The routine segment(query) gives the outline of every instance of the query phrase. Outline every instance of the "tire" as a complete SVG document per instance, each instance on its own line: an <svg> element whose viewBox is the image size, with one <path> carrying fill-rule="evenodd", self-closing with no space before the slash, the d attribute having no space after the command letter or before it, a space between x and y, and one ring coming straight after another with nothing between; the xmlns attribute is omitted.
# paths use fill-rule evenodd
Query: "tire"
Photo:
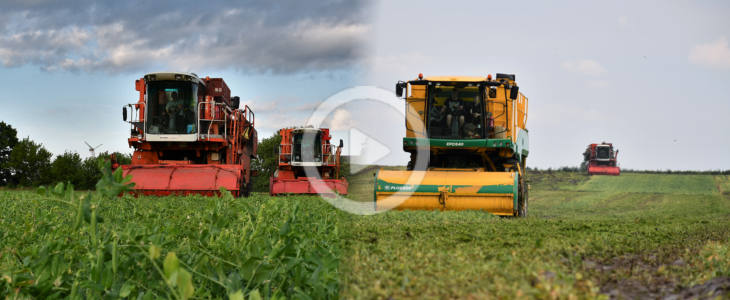
<svg viewBox="0 0 730 300"><path fill-rule="evenodd" d="M414 169L415 165L415 163L416 157L414 153L411 153L410 156L409 162L407 163L406 170L411 171Z"/></svg>
<svg viewBox="0 0 730 300"><path fill-rule="evenodd" d="M251 193L252 189L252 180L247 181L249 182L244 182L244 184L242 186L242 196L245 197L249 197Z"/></svg>
<svg viewBox="0 0 730 300"><path fill-rule="evenodd" d="M520 217L527 217L528 211L528 191L524 178L520 178L519 180L518 195L518 209L517 216Z"/></svg>

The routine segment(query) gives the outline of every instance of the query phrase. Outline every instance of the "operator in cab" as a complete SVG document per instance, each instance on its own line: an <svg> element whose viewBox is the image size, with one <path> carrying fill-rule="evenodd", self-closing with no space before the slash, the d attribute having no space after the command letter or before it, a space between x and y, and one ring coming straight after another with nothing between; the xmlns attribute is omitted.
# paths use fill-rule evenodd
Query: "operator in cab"
<svg viewBox="0 0 730 300"><path fill-rule="evenodd" d="M447 112L446 118L446 122L452 137L458 137L460 129L463 127L465 121L464 114L464 104L458 96L458 93L455 88L452 92L450 97L446 100L445 104ZM455 117L458 121L458 126L453 126L456 124L451 124Z"/></svg>

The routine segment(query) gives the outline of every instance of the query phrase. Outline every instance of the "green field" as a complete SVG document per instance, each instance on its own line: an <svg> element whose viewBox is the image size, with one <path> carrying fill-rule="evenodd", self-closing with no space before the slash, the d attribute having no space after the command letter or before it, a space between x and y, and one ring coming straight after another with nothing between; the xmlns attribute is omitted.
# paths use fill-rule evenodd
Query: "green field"
<svg viewBox="0 0 730 300"><path fill-rule="evenodd" d="M96 194L80 200L78 194L39 195L29 191L0 191L0 298L20 296L45 297L77 295L93 298L125 296L155 298L249 298L279 296L289 298L401 299L406 298L592 298L596 297L651 298L673 295L683 298L730 288L730 177L725 176L626 173L616 177L563 172L530 173L530 210L528 218L500 218L481 212L393 211L371 216L357 216L338 211L316 197L271 197L259 193L250 198L178 197L107 198ZM351 178L351 194L366 200L372 191L372 169Z"/></svg>
<svg viewBox="0 0 730 300"><path fill-rule="evenodd" d="M339 259L343 256L338 223L344 215L316 197L289 197L284 200L258 194L246 199L227 196L219 198L194 196L174 197L106 198L67 193L61 196L43 196L27 191L0 191L0 204L3 208L0 216L0 298L31 297L37 298L80 297L90 299L125 297L150 299L169 298L224 298L258 294L264 297L309 298L335 298L339 292Z"/></svg>
<svg viewBox="0 0 730 300"><path fill-rule="evenodd" d="M444 298L585 297L613 295L628 298L674 295L686 297L722 286L730 288L730 231L730 195L720 193L717 186L728 186L727 176L698 175L626 174L619 176L588 176L577 173L552 172L530 174L530 216L524 219L500 218L479 212L442 212L394 211L372 216L350 218L351 224L345 233L347 248L342 269L345 276L342 295L346 298Z"/></svg>

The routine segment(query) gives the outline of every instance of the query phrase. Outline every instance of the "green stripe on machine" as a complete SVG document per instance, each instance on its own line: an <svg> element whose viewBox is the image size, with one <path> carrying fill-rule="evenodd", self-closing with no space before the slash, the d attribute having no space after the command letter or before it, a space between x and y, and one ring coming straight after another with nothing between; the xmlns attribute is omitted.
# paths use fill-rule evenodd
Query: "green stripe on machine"
<svg viewBox="0 0 730 300"><path fill-rule="evenodd" d="M467 140L461 139L437 139L415 138L403 138L403 145L409 147L413 147L421 145L423 146L438 147L461 148L477 147L481 148L485 147L492 148L514 148L515 146L510 139L471 139Z"/></svg>
<svg viewBox="0 0 730 300"><path fill-rule="evenodd" d="M469 187L468 185L415 185L392 183L378 179L376 182L375 192L398 192L421 193L439 193L440 188L448 187L450 193L454 193L458 188ZM482 185L477 192L479 194L505 194L514 193L516 187L509 185Z"/></svg>

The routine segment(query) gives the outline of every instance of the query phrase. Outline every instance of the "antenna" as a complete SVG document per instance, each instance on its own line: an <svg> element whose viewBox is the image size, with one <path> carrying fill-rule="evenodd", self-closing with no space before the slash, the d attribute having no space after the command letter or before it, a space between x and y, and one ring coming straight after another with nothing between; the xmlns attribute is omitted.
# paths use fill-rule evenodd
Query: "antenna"
<svg viewBox="0 0 730 300"><path fill-rule="evenodd" d="M99 148L99 147L103 145L104 144L100 144L95 147L92 147L88 142L84 141L84 144L88 147L92 157L95 157L95 150Z"/></svg>

